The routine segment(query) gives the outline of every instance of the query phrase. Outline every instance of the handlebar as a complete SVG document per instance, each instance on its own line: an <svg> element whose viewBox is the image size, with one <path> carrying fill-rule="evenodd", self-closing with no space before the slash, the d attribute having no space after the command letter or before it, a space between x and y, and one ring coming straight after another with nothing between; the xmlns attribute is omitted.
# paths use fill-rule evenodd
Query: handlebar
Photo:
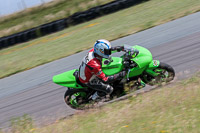
<svg viewBox="0 0 200 133"><path fill-rule="evenodd" d="M139 51L138 50L133 48L134 47L127 46L129 47L125 46L124 49L125 53L123 59L123 64L126 71L130 71L130 69L135 67L138 65L132 60L130 59L137 57L139 53Z"/></svg>
<svg viewBox="0 0 200 133"><path fill-rule="evenodd" d="M124 49L125 53L125 55L127 55L128 57L128 55L134 58L135 57L139 54L139 51L136 49L133 48L129 49Z"/></svg>

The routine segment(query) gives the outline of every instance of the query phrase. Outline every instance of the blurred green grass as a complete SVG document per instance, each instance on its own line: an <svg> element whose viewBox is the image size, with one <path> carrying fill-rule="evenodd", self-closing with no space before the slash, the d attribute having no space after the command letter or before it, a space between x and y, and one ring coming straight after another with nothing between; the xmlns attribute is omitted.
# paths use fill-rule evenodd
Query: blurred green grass
<svg viewBox="0 0 200 133"><path fill-rule="evenodd" d="M22 71L26 70L45 63L50 62L57 59L65 57L80 51L85 50L92 47L94 42L98 39L103 38L109 40L113 40L142 30L147 29L160 24L165 23L172 20L195 12L199 11L200 7L200 0L181 0L183 1L175 0L152 0L133 7L96 19L76 26L71 27L60 32L53 34L25 43L14 46L0 51L0 78Z"/></svg>

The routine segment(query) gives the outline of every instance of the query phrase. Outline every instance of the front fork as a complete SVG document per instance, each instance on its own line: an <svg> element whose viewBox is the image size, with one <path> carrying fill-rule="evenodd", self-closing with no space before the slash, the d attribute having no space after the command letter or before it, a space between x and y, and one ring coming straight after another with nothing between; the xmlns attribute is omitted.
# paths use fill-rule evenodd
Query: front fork
<svg viewBox="0 0 200 133"><path fill-rule="evenodd" d="M154 72L154 69L158 67L160 65L160 61L158 60L153 60L147 67L147 69L145 71L146 73L154 77L158 76L158 73ZM138 87L141 88L145 87L146 84L141 80L138 80ZM128 69L127 75L127 79L125 80L129 81L129 76L131 69Z"/></svg>
<svg viewBox="0 0 200 133"><path fill-rule="evenodd" d="M136 90L140 89L146 86L146 85L139 77L137 78L139 79L135 80L134 85L138 87L136 87L137 89ZM131 69L128 69L127 77L126 81L129 81L129 75L131 71Z"/></svg>

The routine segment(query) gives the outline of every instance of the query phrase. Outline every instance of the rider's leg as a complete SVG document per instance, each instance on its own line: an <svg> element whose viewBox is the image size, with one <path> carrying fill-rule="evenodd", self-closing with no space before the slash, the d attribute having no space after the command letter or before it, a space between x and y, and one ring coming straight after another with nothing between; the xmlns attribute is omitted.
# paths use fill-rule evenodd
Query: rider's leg
<svg viewBox="0 0 200 133"><path fill-rule="evenodd" d="M96 90L97 91L97 95L101 97L103 96L110 95L113 91L113 87L111 85L103 83L102 81L96 79L94 80L93 80L87 84L86 85L92 89Z"/></svg>

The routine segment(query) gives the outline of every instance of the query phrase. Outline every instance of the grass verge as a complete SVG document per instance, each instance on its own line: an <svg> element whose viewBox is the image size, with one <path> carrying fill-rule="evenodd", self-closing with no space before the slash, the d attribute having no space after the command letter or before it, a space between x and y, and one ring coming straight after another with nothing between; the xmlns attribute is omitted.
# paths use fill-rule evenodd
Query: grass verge
<svg viewBox="0 0 200 133"><path fill-rule="evenodd" d="M101 108L97 109L93 109L86 111L80 112L70 118L63 120L58 121L51 125L40 128L33 128L28 130L32 133L61 133L65 132L70 133L93 133L95 130L95 133L160 133L196 133L200 132L200 81L200 72L191 78L166 86L160 88L149 92L141 94L137 96L133 95L133 96L125 100L107 105ZM22 129L19 133L23 133Z"/></svg>
<svg viewBox="0 0 200 133"><path fill-rule="evenodd" d="M0 51L0 78L17 73L54 60L64 57L68 56L75 53L92 47L94 42L98 39L103 38L108 40L112 40L155 26L186 15L199 11L200 7L200 1L198 0L151 0L135 6L100 18L66 29L60 32L43 37L32 41L14 46Z"/></svg>

